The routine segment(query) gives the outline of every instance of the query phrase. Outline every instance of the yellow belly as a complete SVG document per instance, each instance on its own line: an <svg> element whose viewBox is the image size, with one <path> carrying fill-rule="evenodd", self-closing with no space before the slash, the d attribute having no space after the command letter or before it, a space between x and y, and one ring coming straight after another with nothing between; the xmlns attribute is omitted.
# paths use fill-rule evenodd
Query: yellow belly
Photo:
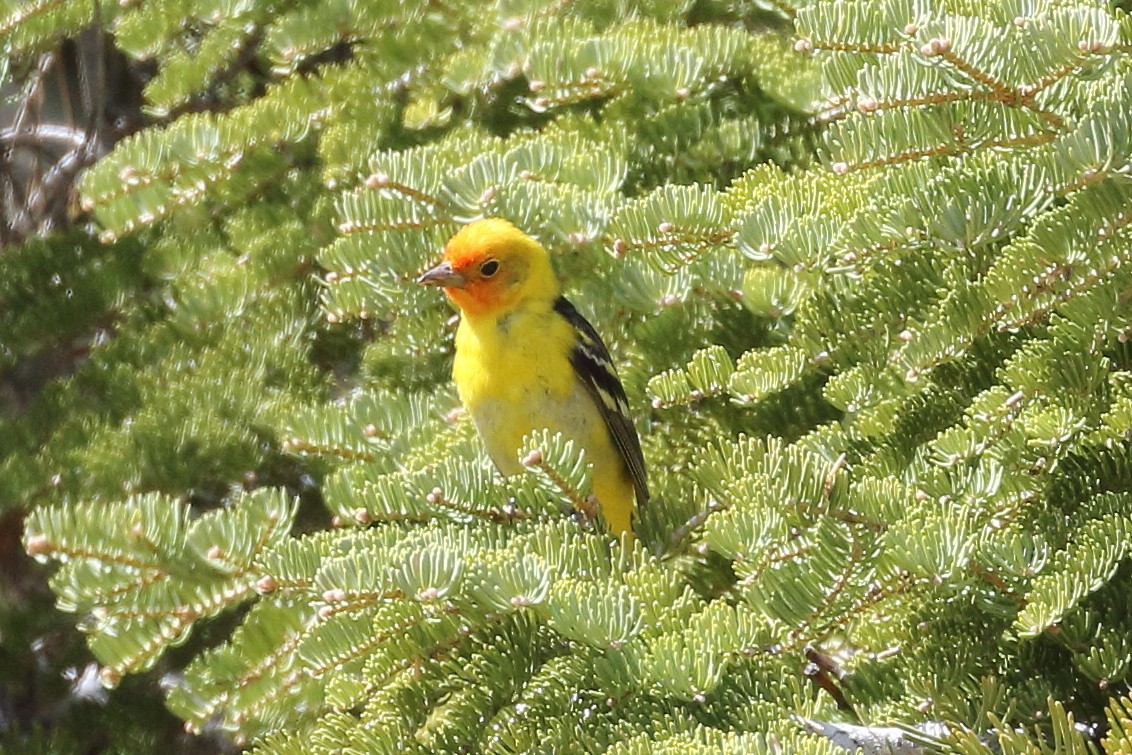
<svg viewBox="0 0 1132 755"><path fill-rule="evenodd" d="M462 401L472 418L492 460L505 476L522 472L519 454L523 437L540 428L559 433L585 450L587 461L593 465L593 490L610 530L618 534L630 531L635 494L625 466L612 442L602 416L570 364L568 354L575 340L570 325L549 313L513 319L503 334L495 323L470 325L463 320L457 335L453 376Z"/></svg>

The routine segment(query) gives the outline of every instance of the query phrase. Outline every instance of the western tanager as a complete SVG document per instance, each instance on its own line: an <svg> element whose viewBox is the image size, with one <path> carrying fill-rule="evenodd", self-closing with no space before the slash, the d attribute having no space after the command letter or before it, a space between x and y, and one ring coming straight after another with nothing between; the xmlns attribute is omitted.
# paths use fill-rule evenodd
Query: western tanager
<svg viewBox="0 0 1132 755"><path fill-rule="evenodd" d="M643 456L626 397L607 349L594 329L561 294L546 248L505 220L484 218L463 227L446 245L442 261L419 278L420 284L441 286L462 315L457 332L453 378L462 402L470 414L494 464L505 475L514 475L523 469L518 457L523 436L543 427L575 442L593 465L593 495L611 532L630 533L635 502L644 507L649 497Z"/></svg>

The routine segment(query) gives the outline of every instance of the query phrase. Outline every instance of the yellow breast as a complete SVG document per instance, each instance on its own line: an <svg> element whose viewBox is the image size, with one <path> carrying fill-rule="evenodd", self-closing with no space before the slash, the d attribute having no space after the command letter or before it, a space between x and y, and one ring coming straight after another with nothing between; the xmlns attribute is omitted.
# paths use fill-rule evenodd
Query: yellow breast
<svg viewBox="0 0 1132 755"><path fill-rule="evenodd" d="M472 417L492 459L506 475L520 471L517 455L523 436L535 429L545 427L562 430L561 408L577 402L576 381L568 355L573 343L572 329L549 312L528 312L522 311L500 320L479 321L464 317L457 333L453 377L462 402Z"/></svg>
<svg viewBox="0 0 1132 755"><path fill-rule="evenodd" d="M586 451L586 460L594 465L594 490L607 523L614 532L629 531L634 498L633 488L600 413L581 381L576 376L569 359L576 337L572 327L552 311L519 311L500 321L463 318L457 333L453 377L462 402L471 416L493 462L505 476L519 473L523 469L518 458L523 437L542 427L561 434Z"/></svg>

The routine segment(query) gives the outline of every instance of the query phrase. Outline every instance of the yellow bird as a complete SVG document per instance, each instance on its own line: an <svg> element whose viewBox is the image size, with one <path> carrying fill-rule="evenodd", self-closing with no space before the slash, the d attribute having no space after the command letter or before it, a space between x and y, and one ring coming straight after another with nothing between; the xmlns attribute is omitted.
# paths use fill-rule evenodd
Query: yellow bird
<svg viewBox="0 0 1132 755"><path fill-rule="evenodd" d="M624 391L601 337L562 295L545 247L503 219L482 219L465 226L446 245L442 261L417 279L420 284L441 286L462 315L457 334L453 378L463 405L469 412L493 462L505 476L521 472L518 454L524 436L538 428L558 432L585 450L586 460L593 464L593 491L609 529L616 534L630 533L635 504L644 507L649 499L643 455Z"/></svg>

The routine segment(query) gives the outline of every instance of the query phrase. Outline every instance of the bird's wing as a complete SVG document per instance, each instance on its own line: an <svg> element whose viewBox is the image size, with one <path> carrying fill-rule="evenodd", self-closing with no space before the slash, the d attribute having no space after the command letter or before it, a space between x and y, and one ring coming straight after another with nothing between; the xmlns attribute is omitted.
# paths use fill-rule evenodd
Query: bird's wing
<svg viewBox="0 0 1132 755"><path fill-rule="evenodd" d="M594 328L575 308L568 300L561 296L555 301L554 310L568 322L577 334L577 340L570 354L570 360L575 372L596 404L612 439L631 477L639 506L643 507L649 500L644 459L636 430L630 415L630 408L623 388L617 375L607 348Z"/></svg>

